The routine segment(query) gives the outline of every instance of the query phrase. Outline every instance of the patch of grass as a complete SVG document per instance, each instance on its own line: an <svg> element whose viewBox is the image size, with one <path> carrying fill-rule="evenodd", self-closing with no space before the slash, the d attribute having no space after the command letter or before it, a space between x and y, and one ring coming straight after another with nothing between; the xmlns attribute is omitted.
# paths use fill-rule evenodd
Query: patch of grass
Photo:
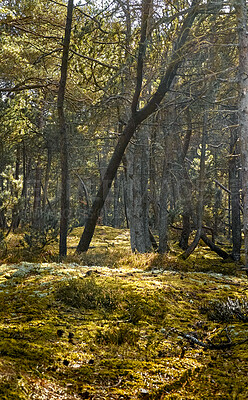
<svg viewBox="0 0 248 400"><path fill-rule="evenodd" d="M113 345L120 346L126 343L132 346L136 345L140 335L139 329L135 328L130 324L126 323L120 323L118 324L113 324L107 327L98 329L96 335L96 339L97 343L107 345Z"/></svg>
<svg viewBox="0 0 248 400"><path fill-rule="evenodd" d="M77 308L82 308L90 310L103 309L107 311L111 311L117 308L119 303L119 299L120 293L117 285L110 284L104 283L98 283L94 277L90 277L83 280L79 279L71 279L65 282L60 283L55 293L55 299L60 301L67 305Z"/></svg>

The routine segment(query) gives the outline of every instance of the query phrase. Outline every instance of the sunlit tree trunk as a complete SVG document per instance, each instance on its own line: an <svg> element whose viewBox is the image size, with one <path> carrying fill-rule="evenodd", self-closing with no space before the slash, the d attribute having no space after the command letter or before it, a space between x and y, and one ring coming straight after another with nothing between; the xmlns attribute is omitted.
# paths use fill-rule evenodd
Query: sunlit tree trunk
<svg viewBox="0 0 248 400"><path fill-rule="evenodd" d="M151 244L149 230L149 219L148 212L149 214L148 189L148 180L149 158L148 133L144 129L138 131L133 151L133 157L129 165L130 171L129 173L132 178L129 190L130 196L129 221L131 241L131 246L133 251L137 251L141 253L147 252L151 250Z"/></svg>

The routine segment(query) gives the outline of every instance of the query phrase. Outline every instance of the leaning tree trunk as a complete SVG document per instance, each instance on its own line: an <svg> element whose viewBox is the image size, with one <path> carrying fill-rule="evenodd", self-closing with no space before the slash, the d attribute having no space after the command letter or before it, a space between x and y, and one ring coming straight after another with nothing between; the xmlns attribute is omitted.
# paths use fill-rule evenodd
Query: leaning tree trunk
<svg viewBox="0 0 248 400"><path fill-rule="evenodd" d="M158 109L159 105L170 88L177 71L183 60L182 52L188 37L191 28L198 11L198 0L193 0L192 4L182 26L178 36L170 62L164 76L162 77L157 90L147 104L142 109L137 110L140 95L142 87L143 65L143 60L145 52L148 19L150 4L150 0L144 0L144 8L142 20L141 32L137 68L137 83L133 98L131 109L132 113L130 118L123 132L118 141L111 159L108 166L87 220L83 234L77 247L77 252L80 253L88 250L94 232L98 217L103 206L125 151L138 126L153 113Z"/></svg>
<svg viewBox="0 0 248 400"><path fill-rule="evenodd" d="M64 111L64 103L66 83L67 78L68 62L71 31L72 22L73 0L68 0L66 25L65 30L65 35L63 43L63 50L61 70L61 76L59 86L57 104L58 117L60 137L61 168L61 202L60 225L60 234L59 253L60 257L66 256L67 252L67 235L69 219L69 209L70 205L69 198L69 178L68 155L68 138L66 122Z"/></svg>
<svg viewBox="0 0 248 400"><path fill-rule="evenodd" d="M239 82L240 88L239 113L239 123L241 146L242 179L242 189L244 209L243 214L244 235L245 265L248 269L248 81L247 77L248 69L248 30L247 9L246 0L237 0L235 3L238 21L239 43Z"/></svg>

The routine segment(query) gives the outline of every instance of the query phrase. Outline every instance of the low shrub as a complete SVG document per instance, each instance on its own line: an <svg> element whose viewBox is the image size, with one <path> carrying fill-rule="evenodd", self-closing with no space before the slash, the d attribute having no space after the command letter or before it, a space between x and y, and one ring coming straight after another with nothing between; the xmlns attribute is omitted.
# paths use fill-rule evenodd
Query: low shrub
<svg viewBox="0 0 248 400"><path fill-rule="evenodd" d="M248 298L232 298L234 299L228 297L226 300L220 300L211 302L199 308L201 312L207 314L207 317L211 320L221 322L229 322L236 319L244 322L248 322Z"/></svg>

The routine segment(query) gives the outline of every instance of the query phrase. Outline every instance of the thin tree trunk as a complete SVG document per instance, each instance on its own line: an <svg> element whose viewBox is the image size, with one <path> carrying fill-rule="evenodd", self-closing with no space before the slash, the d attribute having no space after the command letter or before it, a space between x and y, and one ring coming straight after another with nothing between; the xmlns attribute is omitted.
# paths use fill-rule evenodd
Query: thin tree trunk
<svg viewBox="0 0 248 400"><path fill-rule="evenodd" d="M16 205L15 203L12 213L12 220L11 225L14 232L18 227L20 222L20 217L19 212L20 214L19 205L19 198ZM21 153L20 152L20 146L18 143L16 154L16 162L15 175L15 179L17 180L19 179L20 169L20 165L21 161L20 160ZM18 191L16 191L15 196L18 197Z"/></svg>
<svg viewBox="0 0 248 400"><path fill-rule="evenodd" d="M91 209L85 228L76 251L80 253L88 250L94 232L98 217L103 206L127 146L129 143L137 127L154 112L158 109L159 105L170 88L177 71L183 60L181 51L185 44L189 34L190 30L198 11L198 0L193 0L192 4L179 33L170 62L165 74L162 78L157 90L147 105L138 111L137 110L139 96L141 89L142 79L142 69L138 62L137 69L137 83L135 92L133 98L131 110L132 110L132 114L122 134L119 139L107 168L104 178L101 184L94 202ZM146 11L141 30L146 29L148 16ZM140 46L139 51L144 55L144 46ZM141 39L140 43L142 43L142 34Z"/></svg>
<svg viewBox="0 0 248 400"><path fill-rule="evenodd" d="M40 228L41 216L41 173L40 162L38 159L35 170L35 178L34 193L33 212L33 222L32 224L34 228L38 229Z"/></svg>
<svg viewBox="0 0 248 400"><path fill-rule="evenodd" d="M66 83L67 78L68 62L71 31L72 22L73 4L73 0L68 0L66 25L65 30L65 35L63 43L63 50L61 70L61 76L59 86L57 104L58 117L60 136L61 171L61 202L60 225L60 232L59 253L60 257L66 256L67 252L67 235L69 220L69 210L70 206L69 195L69 177L68 154L68 138L66 122L64 111L64 103Z"/></svg>
<svg viewBox="0 0 248 400"><path fill-rule="evenodd" d="M229 163L229 182L231 194L230 196L231 206L231 217L232 241L233 245L232 250L232 258L236 261L240 261L241 237L241 231L240 208L240 193L239 191L240 187L239 172L239 168L237 156L240 152L238 148L238 151L236 148L238 145L238 140L237 132L231 132L230 156Z"/></svg>
<svg viewBox="0 0 248 400"><path fill-rule="evenodd" d="M113 219L113 227L118 228L120 223L120 209L119 204L120 186L120 180L118 175L116 175L114 182L114 200Z"/></svg>
<svg viewBox="0 0 248 400"><path fill-rule="evenodd" d="M197 223L197 229L195 237L193 241L189 247L185 251L182 255L182 259L187 259L197 246L201 237L202 231L203 214L204 206L204 201L205 179L205 160L206 150L207 128L207 114L205 110L204 116L202 136L202 144L200 161L199 184L199 198L198 202Z"/></svg>
<svg viewBox="0 0 248 400"><path fill-rule="evenodd" d="M245 261L245 267L248 268L248 81L247 77L248 69L248 30L247 7L246 0L237 0L235 3L238 23L239 41L239 83L240 87L239 114L239 123L241 146L242 181L242 189L244 209L243 211L244 239Z"/></svg>
<svg viewBox="0 0 248 400"><path fill-rule="evenodd" d="M159 228L158 227L159 217L159 210L157 194L156 187L156 162L155 164L156 156L155 148L156 146L156 134L157 126L156 128L152 130L151 134L150 147L150 201L153 213L153 224L155 229Z"/></svg>
<svg viewBox="0 0 248 400"><path fill-rule="evenodd" d="M51 147L48 142L47 149L47 161L45 175L45 179L43 191L42 208L43 216L43 220L45 213L47 200L48 190L49 180L51 167L52 159L52 154Z"/></svg>
<svg viewBox="0 0 248 400"><path fill-rule="evenodd" d="M190 141L192 134L192 124L191 117L189 109L187 109L186 112L187 129L182 148L179 158L179 163L181 166L181 189L182 209L183 207L182 217L183 227L179 243L180 248L184 250L188 249L188 244L191 231L190 220L192 213L192 204L191 200L192 198L191 187L191 183L186 169L185 162L185 158L189 149Z"/></svg>
<svg viewBox="0 0 248 400"><path fill-rule="evenodd" d="M127 160L126 156L123 156L122 163L123 161L124 172L122 182L123 194L124 212L126 221L126 225L127 229L129 229L129 225L128 208L128 192L127 173Z"/></svg>
<svg viewBox="0 0 248 400"><path fill-rule="evenodd" d="M161 185L160 200L159 224L159 244L158 251L161 255L162 254L166 253L168 249L168 221L167 210L168 188L168 181L167 183L168 170L167 161L166 156L164 160L162 179Z"/></svg>
<svg viewBox="0 0 248 400"><path fill-rule="evenodd" d="M27 185L28 187L27 181L28 173L27 175L26 148L24 140L22 143L22 160L23 178L23 182L22 191L21 195L23 199L23 206L22 219L26 220L27 208Z"/></svg>

